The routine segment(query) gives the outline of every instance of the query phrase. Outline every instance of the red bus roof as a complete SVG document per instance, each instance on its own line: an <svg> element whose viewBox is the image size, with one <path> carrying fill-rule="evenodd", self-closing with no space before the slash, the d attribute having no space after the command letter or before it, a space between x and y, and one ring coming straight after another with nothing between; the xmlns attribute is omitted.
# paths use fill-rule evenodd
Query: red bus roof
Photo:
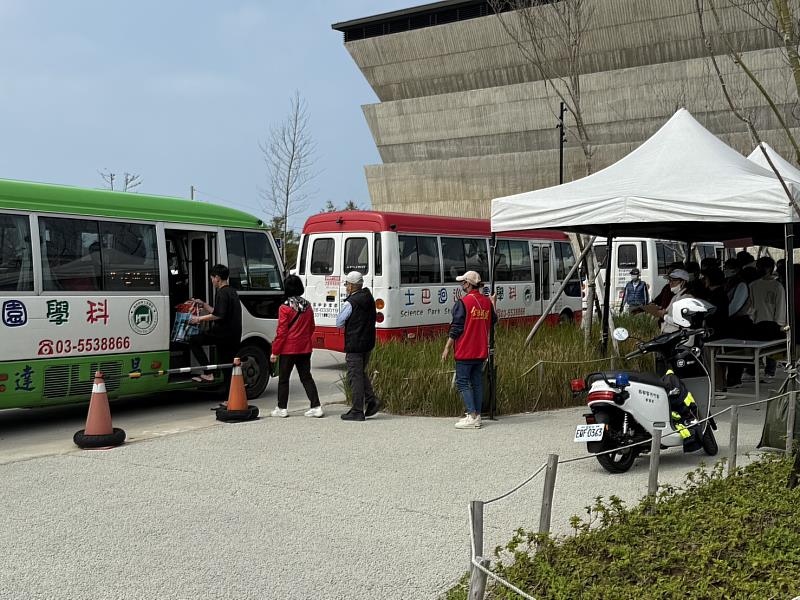
<svg viewBox="0 0 800 600"><path fill-rule="evenodd" d="M309 217L303 228L303 234L341 232L378 232L387 231L407 233L486 237L491 237L490 220L388 212L368 211L338 211L322 213ZM568 240L567 235L562 232L549 230L507 232L499 233L497 237L508 238Z"/></svg>

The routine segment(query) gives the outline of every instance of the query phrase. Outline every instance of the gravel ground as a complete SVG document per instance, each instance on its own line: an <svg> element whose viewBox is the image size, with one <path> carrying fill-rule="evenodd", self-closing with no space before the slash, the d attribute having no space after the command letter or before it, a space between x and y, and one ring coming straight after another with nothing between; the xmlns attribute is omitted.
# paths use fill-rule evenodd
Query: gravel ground
<svg viewBox="0 0 800 600"><path fill-rule="evenodd" d="M455 431L452 419L398 417L381 414L365 423L341 422L342 405L330 405L327 419L304 419L301 409L286 420L268 418L245 424L227 424L130 443L111 451L79 451L0 464L4 492L0 501L0 540L5 562L0 574L0 599L179 599L435 598L467 569L469 548L467 501L494 497L521 482L555 451L564 459L585 455L585 446L571 442L583 408L506 417L477 431ZM611 476L593 459L560 465L553 509L553 531L568 534L570 515L582 513L595 496L615 494L632 502L647 492L648 461L641 458L628 474ZM511 497L486 508L485 548L506 542L516 527L537 528L542 485L541 476ZM677 483L705 457L671 450L661 456L661 482ZM747 410L740 417L739 451L751 451L759 440L763 411ZM723 419L717 434L722 454L727 451L728 422Z"/></svg>

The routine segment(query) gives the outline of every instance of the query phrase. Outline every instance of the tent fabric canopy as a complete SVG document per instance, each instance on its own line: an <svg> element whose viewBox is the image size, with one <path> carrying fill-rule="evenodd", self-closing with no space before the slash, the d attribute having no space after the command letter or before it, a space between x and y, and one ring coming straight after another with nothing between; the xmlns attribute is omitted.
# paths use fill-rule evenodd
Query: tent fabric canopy
<svg viewBox="0 0 800 600"><path fill-rule="evenodd" d="M763 145L773 164L782 177L786 179L790 179L796 182L800 182L800 170L785 159L772 148L769 144L762 142ZM761 149L757 146L747 158L751 161L761 166L766 169L772 170Z"/></svg>
<svg viewBox="0 0 800 600"><path fill-rule="evenodd" d="M689 241L723 240L747 237L779 241L783 236L783 224L799 221L783 188L773 172L744 157L699 124L686 109L680 109L650 138L630 154L608 167L584 178L558 186L496 199L492 203L491 225L494 232L539 229L556 229L603 236L631 235ZM787 179L786 183L795 199L800 202L800 180Z"/></svg>

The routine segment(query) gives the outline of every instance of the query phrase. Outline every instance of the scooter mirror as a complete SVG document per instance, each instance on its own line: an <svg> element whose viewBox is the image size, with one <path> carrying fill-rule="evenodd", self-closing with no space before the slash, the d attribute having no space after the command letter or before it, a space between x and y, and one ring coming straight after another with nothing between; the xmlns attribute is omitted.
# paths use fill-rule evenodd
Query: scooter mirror
<svg viewBox="0 0 800 600"><path fill-rule="evenodd" d="M629 333L627 329L621 327L614 329L612 334L613 338L618 341L626 341L629 337Z"/></svg>

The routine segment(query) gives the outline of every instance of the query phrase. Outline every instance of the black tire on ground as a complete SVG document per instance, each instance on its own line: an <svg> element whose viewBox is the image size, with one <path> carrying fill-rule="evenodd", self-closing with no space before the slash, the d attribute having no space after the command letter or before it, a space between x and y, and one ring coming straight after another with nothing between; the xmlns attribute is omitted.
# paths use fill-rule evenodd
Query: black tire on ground
<svg viewBox="0 0 800 600"><path fill-rule="evenodd" d="M111 447L115 447L123 444L126 438L126 434L124 430L117 428L113 428L112 433L104 435L87 435L84 430L80 430L74 434L73 439L74 443L81 448L85 449Z"/></svg>
<svg viewBox="0 0 800 600"><path fill-rule="evenodd" d="M222 406L216 409L216 419L225 422L240 422L253 420L258 418L259 412L259 408L256 406L248 405L247 409L242 411L228 410Z"/></svg>
<svg viewBox="0 0 800 600"><path fill-rule="evenodd" d="M574 322L574 315L571 311L566 310L559 314L559 324L570 324Z"/></svg>
<svg viewBox="0 0 800 600"><path fill-rule="evenodd" d="M242 371L248 400L252 400L261 396L266 388L270 377L269 360L268 354L260 346L251 343L247 343L242 346L237 354L241 361L242 365Z"/></svg>
<svg viewBox="0 0 800 600"><path fill-rule="evenodd" d="M709 456L715 456L718 452L718 445L714 435L712 427L707 423L701 441L703 449Z"/></svg>
<svg viewBox="0 0 800 600"><path fill-rule="evenodd" d="M633 465L637 457L637 452L632 448L627 449L607 454L602 454L597 456L598 461L604 469L611 473L616 474L627 472Z"/></svg>

